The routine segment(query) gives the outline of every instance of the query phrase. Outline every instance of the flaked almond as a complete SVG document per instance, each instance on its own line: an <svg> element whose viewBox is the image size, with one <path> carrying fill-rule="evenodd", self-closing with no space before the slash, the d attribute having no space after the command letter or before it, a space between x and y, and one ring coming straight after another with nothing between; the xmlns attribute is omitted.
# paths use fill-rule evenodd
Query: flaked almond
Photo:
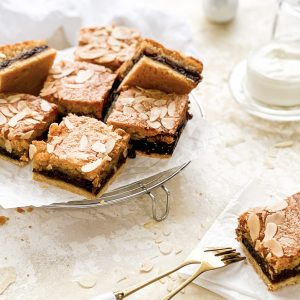
<svg viewBox="0 0 300 300"><path fill-rule="evenodd" d="M12 146L10 141L8 140L6 140L5 143L5 147L7 151L7 152L11 153L12 151Z"/></svg>
<svg viewBox="0 0 300 300"><path fill-rule="evenodd" d="M84 151L87 147L88 143L88 139L86 135L83 135L80 140L79 145L79 150Z"/></svg>
<svg viewBox="0 0 300 300"><path fill-rule="evenodd" d="M39 123L39 121L29 118L28 118L24 120L24 124L27 125L34 125Z"/></svg>
<svg viewBox="0 0 300 300"><path fill-rule="evenodd" d="M14 95L7 97L7 99L10 103L14 103L20 100L22 95L20 94L16 94L18 95Z"/></svg>
<svg viewBox="0 0 300 300"><path fill-rule="evenodd" d="M45 112L46 112L50 111L52 107L50 103L44 100L42 100L40 105L42 110Z"/></svg>
<svg viewBox="0 0 300 300"><path fill-rule="evenodd" d="M274 223L270 223L272 222L268 223L267 224L265 230L263 242L265 243L266 242L273 238L277 232L277 225Z"/></svg>
<svg viewBox="0 0 300 300"><path fill-rule="evenodd" d="M282 200L278 201L271 205L266 207L266 209L270 212L275 212L280 211L284 209L288 206L288 204L285 200Z"/></svg>
<svg viewBox="0 0 300 300"><path fill-rule="evenodd" d="M148 118L147 114L143 113L140 113L139 116L142 120L148 120Z"/></svg>
<svg viewBox="0 0 300 300"><path fill-rule="evenodd" d="M165 128L170 130L174 128L175 124L175 120L172 118L162 118L161 121L162 124Z"/></svg>
<svg viewBox="0 0 300 300"><path fill-rule="evenodd" d="M73 130L74 128L74 126L71 121L67 118L64 119L65 125L69 130Z"/></svg>
<svg viewBox="0 0 300 300"><path fill-rule="evenodd" d="M250 235L253 242L259 237L260 229L260 223L259 218L255 213L251 213L248 218L247 223L249 230Z"/></svg>
<svg viewBox="0 0 300 300"><path fill-rule="evenodd" d="M266 223L270 223L268 222L275 223L277 225L279 225L283 223L285 218L285 216L284 212L280 211L275 213L274 213L267 216L265 222Z"/></svg>
<svg viewBox="0 0 300 300"><path fill-rule="evenodd" d="M64 82L63 87L73 89L81 89L85 87L84 84L75 84L69 83L65 83Z"/></svg>
<svg viewBox="0 0 300 300"><path fill-rule="evenodd" d="M110 53L106 54L100 57L99 60L102 63L108 63L113 62L116 58L116 54L114 53Z"/></svg>
<svg viewBox="0 0 300 300"><path fill-rule="evenodd" d="M157 106L161 106L166 105L167 101L168 100L162 99L158 99L160 100L157 100L153 103Z"/></svg>
<svg viewBox="0 0 300 300"><path fill-rule="evenodd" d="M35 145L31 144L29 147L29 156L30 160L32 160L34 156L37 151L37 149Z"/></svg>
<svg viewBox="0 0 300 300"><path fill-rule="evenodd" d="M168 111L167 107L162 106L161 108L160 106L160 112L161 110L160 117L161 119L165 117Z"/></svg>
<svg viewBox="0 0 300 300"><path fill-rule="evenodd" d="M23 134L22 134L20 138L22 139L26 139L25 140L30 138L34 132L34 130L32 130L27 132Z"/></svg>
<svg viewBox="0 0 300 300"><path fill-rule="evenodd" d="M0 111L0 125L2 125L6 124L7 120L7 119Z"/></svg>
<svg viewBox="0 0 300 300"><path fill-rule="evenodd" d="M53 153L53 152L55 148L55 146L51 144L47 143L46 148L48 153L51 153L49 154Z"/></svg>
<svg viewBox="0 0 300 300"><path fill-rule="evenodd" d="M58 74L62 72L62 70L60 66L55 66L51 68L49 72L49 74L54 75Z"/></svg>
<svg viewBox="0 0 300 300"><path fill-rule="evenodd" d="M132 105L134 101L134 99L132 98L122 98L120 102L121 102L121 104L125 106L128 105Z"/></svg>
<svg viewBox="0 0 300 300"><path fill-rule="evenodd" d="M24 110L17 114L9 120L8 125L12 127L16 126L18 122L19 121L23 119L24 117L28 115L29 111L25 109L26 110Z"/></svg>
<svg viewBox="0 0 300 300"><path fill-rule="evenodd" d="M150 112L150 116L149 118L150 122L154 122L155 121L160 117L161 111L158 107L153 107Z"/></svg>
<svg viewBox="0 0 300 300"><path fill-rule="evenodd" d="M27 103L28 102L21 100L23 101L19 101L17 104L17 108L20 112L21 111L25 109L28 108Z"/></svg>
<svg viewBox="0 0 300 300"><path fill-rule="evenodd" d="M0 99L0 104L7 104L7 101L4 99Z"/></svg>
<svg viewBox="0 0 300 300"><path fill-rule="evenodd" d="M282 257L284 254L282 246L278 241L273 238L264 243L264 246L269 248L273 255L275 255L277 257Z"/></svg>
<svg viewBox="0 0 300 300"><path fill-rule="evenodd" d="M69 75L74 72L74 68L66 68L62 70L59 74L53 75L53 78L58 79L65 77Z"/></svg>
<svg viewBox="0 0 300 300"><path fill-rule="evenodd" d="M123 109L123 113L128 116L131 116L136 114L135 110L133 108L126 106L124 106Z"/></svg>
<svg viewBox="0 0 300 300"><path fill-rule="evenodd" d="M79 70L79 72L78 72L76 77L75 80L76 83L83 83L90 79L94 74L94 71L92 70Z"/></svg>
<svg viewBox="0 0 300 300"><path fill-rule="evenodd" d="M78 53L79 57L83 59L95 59L100 57L104 55L106 52L105 50L99 49L100 50L90 51L84 51L80 50Z"/></svg>
<svg viewBox="0 0 300 300"><path fill-rule="evenodd" d="M50 87L52 86L48 87L43 89L42 90L40 94L41 97L42 95L42 97L50 95L55 93L56 91L57 93L57 88L54 86Z"/></svg>
<svg viewBox="0 0 300 300"><path fill-rule="evenodd" d="M113 139L108 140L105 144L106 150L107 155L108 154L112 151L113 151L114 147L115 147L116 141Z"/></svg>
<svg viewBox="0 0 300 300"><path fill-rule="evenodd" d="M175 115L176 107L176 103L174 102L170 102L168 106L168 115L172 117Z"/></svg>
<svg viewBox="0 0 300 300"><path fill-rule="evenodd" d="M147 120L147 122L148 126L152 128L157 129L161 127L161 123L157 121L153 122L152 122L149 120Z"/></svg>
<svg viewBox="0 0 300 300"><path fill-rule="evenodd" d="M0 110L4 116L9 117L13 117L14 115L15 114L11 112L7 107L2 107L4 108L0 108Z"/></svg>
<svg viewBox="0 0 300 300"><path fill-rule="evenodd" d="M131 37L131 33L127 28L123 27L115 27L112 32L111 34L114 38L123 40L130 39Z"/></svg>
<svg viewBox="0 0 300 300"><path fill-rule="evenodd" d="M108 45L113 46L117 46L117 47L121 45L121 42L112 36L110 37L109 37L107 41Z"/></svg>
<svg viewBox="0 0 300 300"><path fill-rule="evenodd" d="M92 171L98 168L102 163L102 158L100 158L96 160L83 166L82 165L82 169L81 167L82 172L87 173Z"/></svg>
<svg viewBox="0 0 300 300"><path fill-rule="evenodd" d="M140 113L144 113L145 112L145 108L142 104L138 103L133 106L133 107L136 111Z"/></svg>
<svg viewBox="0 0 300 300"><path fill-rule="evenodd" d="M6 55L4 53L0 52L0 58L6 58Z"/></svg>
<svg viewBox="0 0 300 300"><path fill-rule="evenodd" d="M15 114L19 113L19 111L14 105L10 104L7 105L9 106L7 106L9 110Z"/></svg>
<svg viewBox="0 0 300 300"><path fill-rule="evenodd" d="M101 143L100 141L96 141L91 147L92 150L96 152L103 153L107 152L106 151L106 147L105 144Z"/></svg>

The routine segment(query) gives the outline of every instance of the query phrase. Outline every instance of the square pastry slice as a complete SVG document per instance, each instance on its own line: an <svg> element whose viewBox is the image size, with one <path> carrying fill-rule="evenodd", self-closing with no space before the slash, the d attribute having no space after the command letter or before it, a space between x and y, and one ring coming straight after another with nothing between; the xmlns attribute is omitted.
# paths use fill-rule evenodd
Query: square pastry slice
<svg viewBox="0 0 300 300"><path fill-rule="evenodd" d="M61 61L52 68L48 77L40 94L44 98L58 105L59 112L64 115L68 113L75 113L81 115L91 115L101 119L105 114L110 104L109 98L110 92L115 81L116 77L110 69L90 63L80 62Z"/></svg>
<svg viewBox="0 0 300 300"><path fill-rule="evenodd" d="M94 198L101 195L106 189L121 168L126 162L129 138L129 135L121 129L112 130L109 126L93 118L68 114L59 125L55 123L51 125L47 142L41 141L34 141L31 147L31 154L33 157L33 179L49 183L54 185L85 196L87 198Z"/></svg>
<svg viewBox="0 0 300 300"><path fill-rule="evenodd" d="M291 285L300 282L300 193L297 193L282 201L276 202L272 206L253 208L241 215L238 220L237 239L240 241L246 255L257 272L271 291L279 289L287 285Z"/></svg>
<svg viewBox="0 0 300 300"><path fill-rule="evenodd" d="M182 94L187 94L198 85L202 78L201 75L203 67L202 63L196 59L182 54L182 53L168 49L153 40L147 39L140 42L134 55L131 59L122 65L118 72L122 81L120 87L125 86L139 86L143 88L161 90L167 92Z"/></svg>
<svg viewBox="0 0 300 300"><path fill-rule="evenodd" d="M9 45L0 46L0 92L19 92L37 95L42 87L42 85L48 74L48 72L54 61L56 54L55 50L48 46L45 41L25 41L25 42Z"/></svg>
<svg viewBox="0 0 300 300"><path fill-rule="evenodd" d="M121 26L111 25L113 26L91 27L83 28L80 30L79 45L75 53L75 60L84 61L102 65L109 68L114 71L120 67L124 62L131 58L134 53L137 43L141 40L140 33L136 30Z"/></svg>
<svg viewBox="0 0 300 300"><path fill-rule="evenodd" d="M57 115L57 106L37 97L26 94L6 93L0 94L0 157L21 165L26 164L29 160L29 147L33 139L43 138L47 131L51 123L55 122Z"/></svg>
<svg viewBox="0 0 300 300"><path fill-rule="evenodd" d="M116 128L121 128L130 134L131 140L134 150L140 153L155 156L169 156L172 154L189 117L188 110L189 99L187 95L168 94L157 90L147 90L139 88L131 88L122 91L115 102L114 107L106 122Z"/></svg>

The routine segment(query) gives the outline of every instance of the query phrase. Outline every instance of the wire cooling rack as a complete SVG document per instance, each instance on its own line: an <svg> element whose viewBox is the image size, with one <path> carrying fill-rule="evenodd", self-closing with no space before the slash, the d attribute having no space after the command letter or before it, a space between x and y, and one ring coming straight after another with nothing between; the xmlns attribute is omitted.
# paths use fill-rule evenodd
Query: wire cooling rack
<svg viewBox="0 0 300 300"><path fill-rule="evenodd" d="M73 201L65 203L56 203L46 206L52 208L86 208L97 207L117 203L135 198L147 194L152 204L152 216L154 220L161 221L167 218L170 208L170 191L166 188L164 184L184 169L190 162L187 162L180 166L157 174L147 178L113 190L102 195L99 199L93 200L87 200ZM203 111L199 102L195 95L191 92L190 96L190 100L199 110L202 118L204 118ZM164 197L158 197L153 194L154 190L161 188L165 195Z"/></svg>

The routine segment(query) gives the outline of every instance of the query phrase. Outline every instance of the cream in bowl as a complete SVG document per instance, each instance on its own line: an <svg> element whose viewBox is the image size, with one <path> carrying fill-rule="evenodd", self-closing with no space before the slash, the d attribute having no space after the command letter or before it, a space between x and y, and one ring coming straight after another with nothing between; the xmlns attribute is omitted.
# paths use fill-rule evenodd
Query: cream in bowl
<svg viewBox="0 0 300 300"><path fill-rule="evenodd" d="M268 105L282 106L286 107L300 105L300 44L288 44L277 42L271 42L252 52L249 56L247 62L247 71L245 83L246 88L253 98Z"/></svg>

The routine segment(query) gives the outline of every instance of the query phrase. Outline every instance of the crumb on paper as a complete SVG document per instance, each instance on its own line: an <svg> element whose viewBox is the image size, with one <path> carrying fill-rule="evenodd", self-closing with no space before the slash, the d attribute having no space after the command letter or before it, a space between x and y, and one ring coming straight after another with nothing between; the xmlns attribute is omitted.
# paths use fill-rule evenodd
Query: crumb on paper
<svg viewBox="0 0 300 300"><path fill-rule="evenodd" d="M22 208L21 207L17 207L16 210L18 213L25 213L25 210Z"/></svg>
<svg viewBox="0 0 300 300"><path fill-rule="evenodd" d="M150 272L153 268L153 263L151 261L147 261L143 263L142 264L140 268L140 272L145 273L146 273Z"/></svg>
<svg viewBox="0 0 300 300"><path fill-rule="evenodd" d="M287 140L289 141L283 141L275 144L274 147L277 148L285 148L292 147L294 144L295 143L291 140Z"/></svg>
<svg viewBox="0 0 300 300"><path fill-rule="evenodd" d="M94 275L88 274L86 275L84 275L80 277L77 281L80 286L84 288L92 288L96 285L97 281L96 277Z"/></svg>
<svg viewBox="0 0 300 300"><path fill-rule="evenodd" d="M173 249L172 245L168 242L164 242L160 244L159 245L159 249L162 254L166 255L170 254L173 250Z"/></svg>
<svg viewBox="0 0 300 300"><path fill-rule="evenodd" d="M28 206L26 210L28 211L26 212L31 212L35 209L31 206L30 206L29 207Z"/></svg>
<svg viewBox="0 0 300 300"><path fill-rule="evenodd" d="M143 224L144 228L149 229L153 228L157 223L158 222L152 219L150 220L145 223L144 222L144 226Z"/></svg>
<svg viewBox="0 0 300 300"><path fill-rule="evenodd" d="M12 284L16 281L16 271L14 267L7 267L5 268L0 268L0 295Z"/></svg>
<svg viewBox="0 0 300 300"><path fill-rule="evenodd" d="M3 224L8 223L6 222L10 219L8 217L4 216L0 216L0 225L5 225Z"/></svg>

